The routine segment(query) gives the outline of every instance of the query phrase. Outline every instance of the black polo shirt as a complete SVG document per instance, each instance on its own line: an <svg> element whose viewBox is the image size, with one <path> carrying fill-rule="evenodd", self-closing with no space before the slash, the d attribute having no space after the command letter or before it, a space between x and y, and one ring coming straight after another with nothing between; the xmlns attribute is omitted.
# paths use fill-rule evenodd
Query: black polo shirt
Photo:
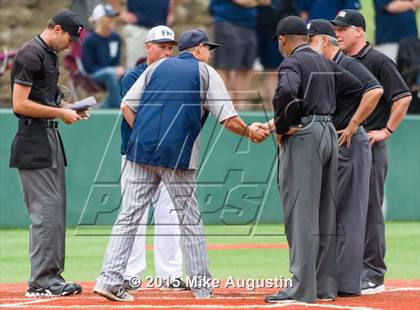
<svg viewBox="0 0 420 310"><path fill-rule="evenodd" d="M56 107L60 104L60 91L58 87L59 70L58 63L58 58L55 51L49 48L47 44L43 41L41 37L37 36L32 40L24 44L22 48L18 52L16 56L11 74L11 81L12 93L14 83L31 86L31 90L29 95L29 99L38 103L49 106ZM25 116L17 115L19 117L23 117Z"/></svg>
<svg viewBox="0 0 420 310"><path fill-rule="evenodd" d="M370 90L378 88L382 89L381 85L368 69L355 59L345 55L341 50L334 56L333 61L341 67L354 75L361 82L362 86L361 90L358 96L346 98L338 96L336 101L337 107L333 118L333 122L336 129L339 130L345 129L358 108L363 95Z"/></svg>
<svg viewBox="0 0 420 310"><path fill-rule="evenodd" d="M366 130L379 130L385 128L389 119L393 102L404 97L411 96L411 94L408 87L398 71L396 65L392 60L382 53L373 48L367 43L361 50L359 53L353 56L355 58L359 61L374 75L381 84L384 90L384 93L379 102L376 108L366 121L365 126Z"/></svg>
<svg viewBox="0 0 420 310"><path fill-rule="evenodd" d="M315 114L320 115L330 115L334 114L336 107L336 97L341 96L345 98L353 97L360 93L361 83L351 74L323 56L314 51L306 43L295 49L291 56L285 58L279 68L279 75L277 89L273 98L273 102L276 130L277 134L283 134L287 133L291 126L299 124L303 116L311 115Z"/></svg>

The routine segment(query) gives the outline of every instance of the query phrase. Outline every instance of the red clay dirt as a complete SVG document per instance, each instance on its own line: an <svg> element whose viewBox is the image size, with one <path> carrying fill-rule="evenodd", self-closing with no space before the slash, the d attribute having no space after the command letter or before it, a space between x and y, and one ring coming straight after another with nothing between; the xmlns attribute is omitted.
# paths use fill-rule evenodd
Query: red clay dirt
<svg viewBox="0 0 420 310"><path fill-rule="evenodd" d="M173 291L145 288L134 292L135 302L112 302L92 293L93 283L82 283L84 292L80 295L56 298L26 298L24 295L26 284L0 284L0 308L5 309L82 309L87 310L110 309L230 309L267 309L276 308L299 309L348 309L352 310L373 309L420 309L420 280L411 280L409 281L386 281L386 292L374 295L348 298L339 298L333 302L318 302L314 304L299 303L291 304L268 304L264 302L265 295L275 293L277 289L260 288L253 291L242 288L224 288L222 283L221 288L214 289L214 298L205 300L196 300L189 291Z"/></svg>

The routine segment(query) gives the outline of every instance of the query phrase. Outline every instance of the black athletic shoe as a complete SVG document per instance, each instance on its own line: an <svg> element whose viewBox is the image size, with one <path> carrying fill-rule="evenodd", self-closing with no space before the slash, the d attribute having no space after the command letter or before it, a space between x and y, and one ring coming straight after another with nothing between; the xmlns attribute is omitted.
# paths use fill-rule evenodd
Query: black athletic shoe
<svg viewBox="0 0 420 310"><path fill-rule="evenodd" d="M59 283L51 286L47 288L37 288L29 286L26 292L25 296L28 297L47 297L64 296L68 296L78 294L82 292L82 288L79 284L70 282L66 282L68 283Z"/></svg>
<svg viewBox="0 0 420 310"><path fill-rule="evenodd" d="M280 292L274 295L269 295L265 297L265 301L269 303L274 303L289 302L294 301L294 299L290 297L285 293L282 291L280 291Z"/></svg>
<svg viewBox="0 0 420 310"><path fill-rule="evenodd" d="M107 291L97 287L93 288L93 292L103 297L112 301L134 301L134 297L128 293L127 292L124 288L121 288L115 292Z"/></svg>
<svg viewBox="0 0 420 310"><path fill-rule="evenodd" d="M371 295L383 292L385 291L385 287L384 284L377 284L373 282L366 280L362 280L361 293L361 295Z"/></svg>
<svg viewBox="0 0 420 310"><path fill-rule="evenodd" d="M184 281L180 278L176 278L175 280L170 283L167 287L164 287L167 289L179 291L187 290L191 290L190 289Z"/></svg>

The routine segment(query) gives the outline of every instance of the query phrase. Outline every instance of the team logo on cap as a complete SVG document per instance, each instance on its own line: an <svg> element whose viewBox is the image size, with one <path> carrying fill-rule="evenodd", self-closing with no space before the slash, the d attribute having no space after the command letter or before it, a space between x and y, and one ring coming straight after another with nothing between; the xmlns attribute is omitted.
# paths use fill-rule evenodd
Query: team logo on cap
<svg viewBox="0 0 420 310"><path fill-rule="evenodd" d="M338 16L343 17L347 16L346 15L346 12L344 11L340 11L338 14Z"/></svg>
<svg viewBox="0 0 420 310"><path fill-rule="evenodd" d="M311 26L311 23L308 23L307 28L309 30Z"/></svg>
<svg viewBox="0 0 420 310"><path fill-rule="evenodd" d="M172 32L168 31L164 29L162 29L161 32L162 36L167 36L171 37L173 36Z"/></svg>

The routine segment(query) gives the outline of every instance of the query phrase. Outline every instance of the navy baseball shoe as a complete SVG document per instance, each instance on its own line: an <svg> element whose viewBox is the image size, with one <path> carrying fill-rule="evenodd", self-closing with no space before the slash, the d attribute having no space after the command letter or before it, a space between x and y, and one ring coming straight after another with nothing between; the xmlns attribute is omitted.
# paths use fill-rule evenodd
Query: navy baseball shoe
<svg viewBox="0 0 420 310"><path fill-rule="evenodd" d="M65 283L58 283L51 286L47 288L38 288L30 286L28 288L25 295L27 297L49 297L64 296L68 296L78 294L82 292L82 287L76 283L69 282Z"/></svg>
<svg viewBox="0 0 420 310"><path fill-rule="evenodd" d="M280 291L280 292L274 295L269 295L265 297L265 301L269 303L277 303L286 302L290 302L294 301L294 299L290 297L285 293L282 291Z"/></svg>
<svg viewBox="0 0 420 310"><path fill-rule="evenodd" d="M107 291L103 289L96 287L93 290L94 293L99 295L109 300L114 301L134 301L134 297L131 295L123 288L122 287L116 291Z"/></svg>
<svg viewBox="0 0 420 310"><path fill-rule="evenodd" d="M362 280L361 291L361 295L371 295L383 292L385 291L385 287L384 284L379 284L372 282L368 280Z"/></svg>

